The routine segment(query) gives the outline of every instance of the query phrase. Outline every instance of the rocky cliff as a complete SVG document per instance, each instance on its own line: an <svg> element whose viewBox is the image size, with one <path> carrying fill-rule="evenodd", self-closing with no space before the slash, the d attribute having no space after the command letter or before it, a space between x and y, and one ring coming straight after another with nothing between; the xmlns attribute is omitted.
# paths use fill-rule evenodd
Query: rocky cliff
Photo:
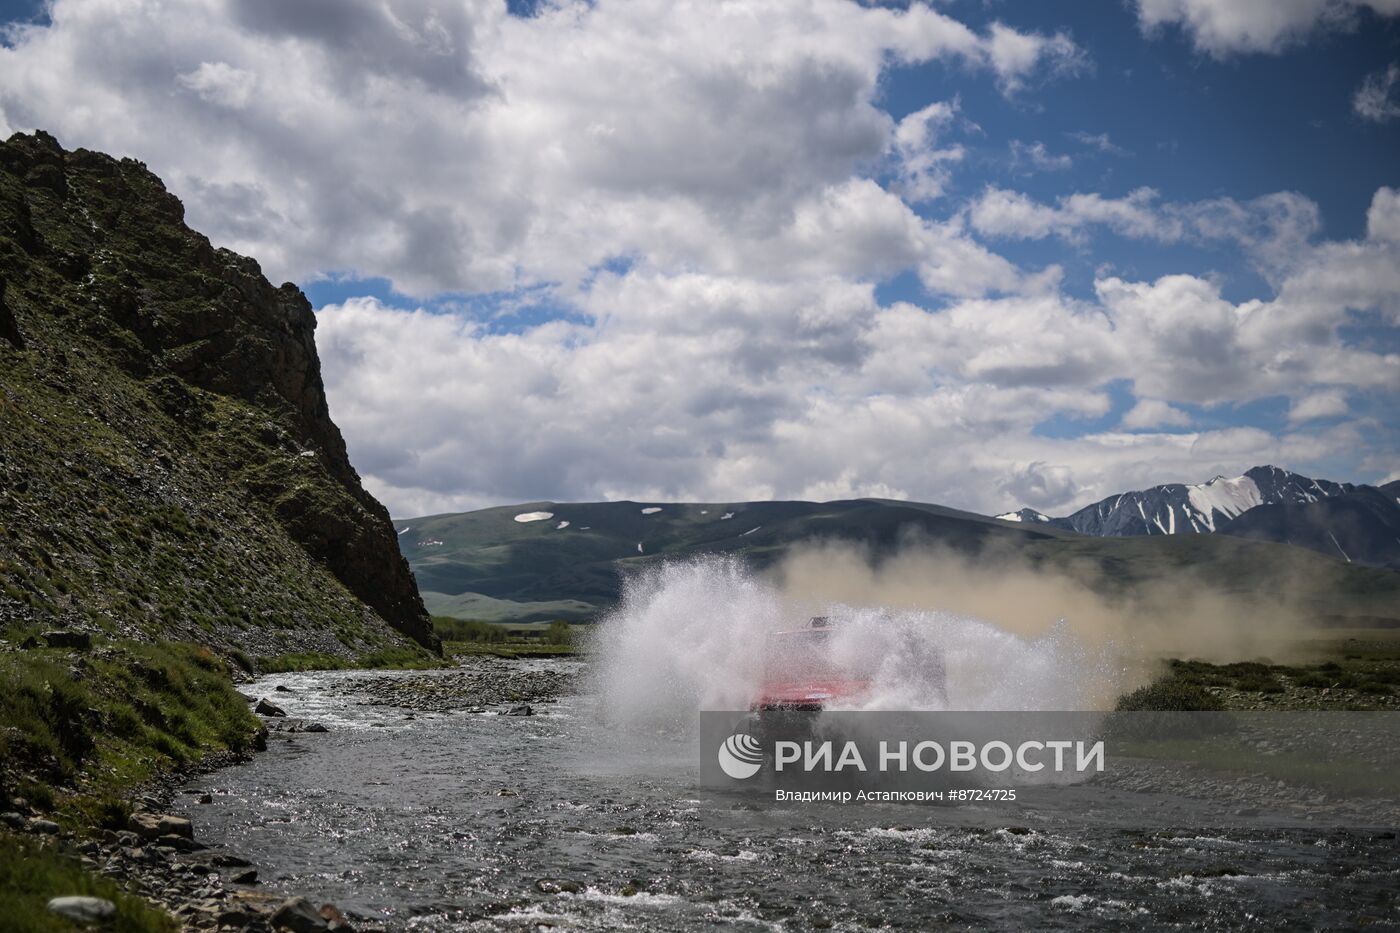
<svg viewBox="0 0 1400 933"><path fill-rule="evenodd" d="M273 287L253 260L216 247L184 224L182 205L142 163L82 150L67 152L43 132L12 137L0 146L0 626L57 625L131 635L190 638L267 653L303 649L355 651L408 638L435 646L425 610L385 509L363 489L327 407L314 340L315 318L307 299L291 284Z"/></svg>

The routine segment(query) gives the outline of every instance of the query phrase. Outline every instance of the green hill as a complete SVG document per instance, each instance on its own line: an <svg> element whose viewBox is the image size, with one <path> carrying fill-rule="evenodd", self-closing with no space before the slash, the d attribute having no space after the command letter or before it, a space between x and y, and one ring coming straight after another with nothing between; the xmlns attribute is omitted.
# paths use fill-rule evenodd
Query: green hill
<svg viewBox="0 0 1400 933"><path fill-rule="evenodd" d="M615 604L623 574L657 561L707 554L739 554L760 570L770 566L799 542L837 541L861 544L878 559L908 544L934 545L968 556L1013 555L1033 567L1062 572L1102 591L1121 594L1188 576L1195 583L1238 595L1289 591L1298 580L1310 581L1307 611L1318 617L1400 617L1400 573L1348 565L1298 548L1218 536L1107 538L1086 536L1043 525L1022 525L923 503L865 499L818 503L795 501L732 503L535 503L395 521L401 550L409 560L431 613L493 621L522 621L555 618L587 621ZM529 513L549 513L549 519L516 521Z"/></svg>

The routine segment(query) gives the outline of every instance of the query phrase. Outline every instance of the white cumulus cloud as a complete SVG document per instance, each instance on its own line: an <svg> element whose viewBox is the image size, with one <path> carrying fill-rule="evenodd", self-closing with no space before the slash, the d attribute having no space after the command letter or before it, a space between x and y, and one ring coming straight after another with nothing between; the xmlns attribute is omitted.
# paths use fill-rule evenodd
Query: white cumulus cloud
<svg viewBox="0 0 1400 933"><path fill-rule="evenodd" d="M902 152L917 198L936 194L940 164L956 158L956 150L930 151L912 123L902 133L875 101L889 67L937 61L1015 90L1071 69L1083 54L1066 36L1021 32L999 23L980 33L923 2L901 10L840 0L765 0L720 4L699 0L553 0L528 17L509 16L504 0L355 0L284 3L279 0L54 0L50 24L19 27L0 51L0 128L51 130L63 143L141 157L186 202L190 221L217 242L256 256L274 277L304 280L325 272L385 276L411 295L508 290L544 282L578 282L612 258L641 254L679 269L744 265L750 255L775 255L800 240L810 260L845 251L840 229L821 237L793 228L793 215L818 216L892 147ZM928 266L977 253L949 227L930 232L908 223L893 248L932 282L954 278ZM979 283L994 274L978 255ZM933 111L924 114L925 132L938 120Z"/></svg>
<svg viewBox="0 0 1400 933"><path fill-rule="evenodd" d="M1400 64L1392 63L1387 68L1369 75L1365 78L1353 97L1353 111L1366 120L1378 123L1386 123L1400 116Z"/></svg>
<svg viewBox="0 0 1400 933"><path fill-rule="evenodd" d="M1320 31L1354 28L1361 17L1369 13L1387 17L1400 15L1400 4L1393 0L1136 0L1139 23L1149 33L1165 25L1179 25L1190 37L1196 48L1217 57L1224 57L1234 53L1275 53Z"/></svg>
<svg viewBox="0 0 1400 933"><path fill-rule="evenodd" d="M1122 418L1122 427L1130 429L1145 429L1167 427L1184 427L1192 424L1189 414L1159 399L1140 399Z"/></svg>
<svg viewBox="0 0 1400 933"><path fill-rule="evenodd" d="M1289 409L1288 417L1289 423L1296 424L1319 419L1345 416L1349 410L1344 392L1336 390L1326 390L1311 393L1294 400Z"/></svg>

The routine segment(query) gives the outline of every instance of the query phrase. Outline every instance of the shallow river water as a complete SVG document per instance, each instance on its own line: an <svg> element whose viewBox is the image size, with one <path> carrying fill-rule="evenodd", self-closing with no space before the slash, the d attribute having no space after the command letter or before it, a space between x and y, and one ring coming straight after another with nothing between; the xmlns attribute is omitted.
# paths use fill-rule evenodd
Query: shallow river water
<svg viewBox="0 0 1400 933"><path fill-rule="evenodd" d="M485 929L759 929L1101 928L1339 928L1400 923L1400 847L1393 833L1333 830L1221 830L1192 825L1189 812L1170 832L1087 827L1070 803L1056 811L968 819L969 813L915 805L780 805L698 788L694 740L683 735L618 733L601 725L591 696L567 695L524 718L464 711L425 715L382 703L361 689L365 672L322 672L266 677L247 691L273 697L291 715L325 723L329 733L274 734L269 750L243 765L208 775L192 788L213 791L213 804L192 807L203 838L255 861L267 886L379 918L393 928L433 931ZM574 670L579 662L499 662L536 670ZM373 677L410 679L439 675L407 672Z"/></svg>

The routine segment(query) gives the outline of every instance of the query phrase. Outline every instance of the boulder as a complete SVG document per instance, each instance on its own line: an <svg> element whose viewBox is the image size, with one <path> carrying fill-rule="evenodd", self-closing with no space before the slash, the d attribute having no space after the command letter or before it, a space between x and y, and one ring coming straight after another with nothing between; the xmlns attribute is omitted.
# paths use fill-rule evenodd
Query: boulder
<svg viewBox="0 0 1400 933"><path fill-rule="evenodd" d="M189 852L202 850L206 847L188 837L171 833L167 833L157 838L155 844L159 846L165 846L181 852Z"/></svg>
<svg viewBox="0 0 1400 933"><path fill-rule="evenodd" d="M171 835L189 839L193 839L193 828L191 820L183 817L168 815L160 815L158 819L158 836L165 836Z"/></svg>
<svg viewBox="0 0 1400 933"><path fill-rule="evenodd" d="M181 837L188 840L193 838L193 829L191 821L185 818L171 815L146 812L138 812L132 814L129 820L129 829L145 839L156 840L166 836Z"/></svg>
<svg viewBox="0 0 1400 933"><path fill-rule="evenodd" d="M69 648L84 651L91 649L91 636L85 632L55 630L53 631L45 632L43 636L49 647L58 648Z"/></svg>
<svg viewBox="0 0 1400 933"><path fill-rule="evenodd" d="M55 835L59 833L61 829L59 824L49 820L35 817L27 821L27 829L31 832L47 835Z"/></svg>
<svg viewBox="0 0 1400 933"><path fill-rule="evenodd" d="M287 715L285 711L265 698L261 698L255 707L255 712L259 714L271 717L284 717Z"/></svg>
<svg viewBox="0 0 1400 933"><path fill-rule="evenodd" d="M256 869L249 869L234 875L231 879L232 883L249 885L257 883L258 877L258 873Z"/></svg>
<svg viewBox="0 0 1400 933"><path fill-rule="evenodd" d="M254 924L259 920L260 915L250 910L240 907L235 907L222 910L216 917L216 923L221 927L232 927L240 929Z"/></svg>
<svg viewBox="0 0 1400 933"><path fill-rule="evenodd" d="M511 707L502 715L511 716L533 716L533 710L531 706L527 704L521 704Z"/></svg>
<svg viewBox="0 0 1400 933"><path fill-rule="evenodd" d="M117 909L113 901L87 896L63 896L50 899L47 903L47 910L80 923L97 923L115 916Z"/></svg>
<svg viewBox="0 0 1400 933"><path fill-rule="evenodd" d="M535 881L535 888L542 893L551 894L569 893L574 894L580 893L583 889L579 882L569 879L542 879Z"/></svg>
<svg viewBox="0 0 1400 933"><path fill-rule="evenodd" d="M294 898L284 902L274 913L270 919L270 924L274 929L285 928L295 933L323 933L328 930L327 922L312 902L304 898Z"/></svg>

